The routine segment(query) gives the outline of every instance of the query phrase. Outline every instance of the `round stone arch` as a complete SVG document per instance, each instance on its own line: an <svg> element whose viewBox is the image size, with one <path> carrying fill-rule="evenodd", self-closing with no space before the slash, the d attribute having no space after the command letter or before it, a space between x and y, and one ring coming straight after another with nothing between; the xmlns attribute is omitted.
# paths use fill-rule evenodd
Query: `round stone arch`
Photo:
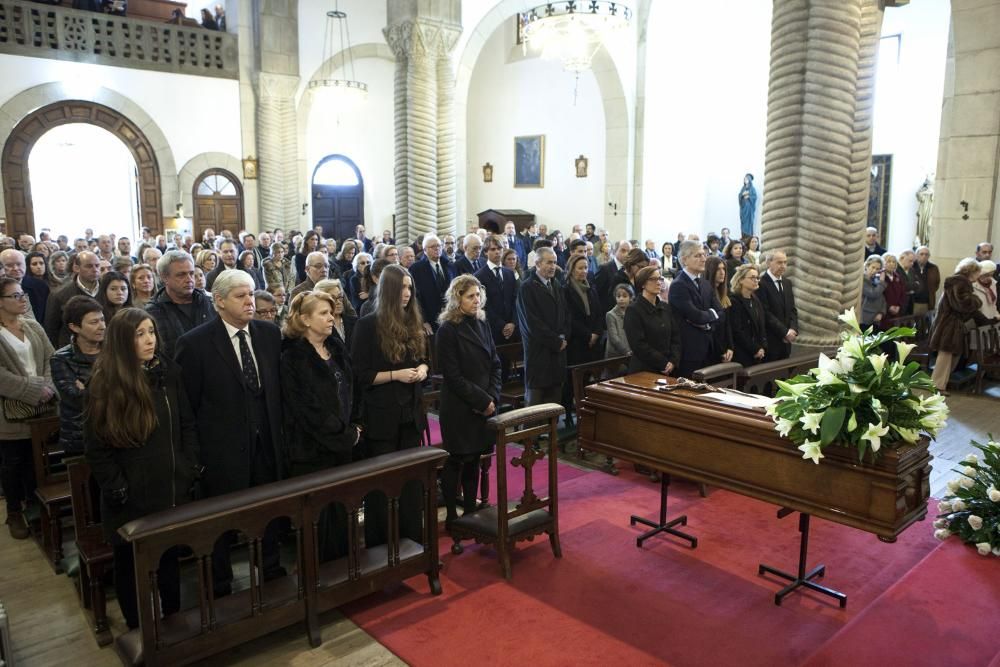
<svg viewBox="0 0 1000 667"><path fill-rule="evenodd" d="M162 232L164 211L173 211L177 201L177 175L173 156L162 130L142 108L120 93L107 88L99 87L86 94L61 82L50 82L23 91L0 106L0 143L3 147L2 169L3 187L0 196L0 217L6 217L8 233L34 233L27 158L36 140L49 129L58 125L75 122L91 123L109 131L123 141L132 153L140 172L140 203L142 225Z"/></svg>
<svg viewBox="0 0 1000 667"><path fill-rule="evenodd" d="M591 70L595 77L602 95L605 119L606 145L605 194L609 201L617 205L616 209L605 207L603 224L613 238L630 238L634 206L633 187L634 182L635 142L634 113L614 59L602 45L593 59ZM467 203L467 103L473 71L482 50L492 33L525 9L525 0L500 0L480 21L472 30L460 54L456 54L458 60L455 91L456 139L457 221L468 220ZM645 26L639 26L640 35Z"/></svg>
<svg viewBox="0 0 1000 667"><path fill-rule="evenodd" d="M312 169L315 165L307 165L306 139L309 116L314 99L307 84L303 91L296 111L297 117L297 170L301 202L310 202L312 195ZM355 61L367 58L380 59L395 63L395 57L388 45L384 43L362 43L336 53L318 66L309 79L309 82L319 79L328 66L332 72L346 64L348 56L352 57ZM307 216L306 219L311 221L311 217Z"/></svg>
<svg viewBox="0 0 1000 667"><path fill-rule="evenodd" d="M194 216L193 191L196 179L207 170L214 168L219 168L231 173L243 188L245 199L246 185L240 176L243 172L242 160L226 153L216 152L205 152L195 156L182 167L177 178L179 195L185 214L189 217Z"/></svg>

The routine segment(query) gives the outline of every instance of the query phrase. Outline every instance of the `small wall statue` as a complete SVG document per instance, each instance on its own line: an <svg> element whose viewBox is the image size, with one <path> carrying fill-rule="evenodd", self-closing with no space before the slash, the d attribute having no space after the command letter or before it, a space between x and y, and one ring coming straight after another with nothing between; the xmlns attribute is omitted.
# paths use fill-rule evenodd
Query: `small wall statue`
<svg viewBox="0 0 1000 667"><path fill-rule="evenodd" d="M742 239L748 239L754 235L754 227L756 207L757 194L753 184L753 174L747 173L744 178L744 182L739 194L738 199L740 209L741 235Z"/></svg>
<svg viewBox="0 0 1000 667"><path fill-rule="evenodd" d="M934 190L932 178L928 176L915 195L918 203L916 215L917 219L917 230L916 235L921 245L929 245L932 221L932 214L934 194Z"/></svg>

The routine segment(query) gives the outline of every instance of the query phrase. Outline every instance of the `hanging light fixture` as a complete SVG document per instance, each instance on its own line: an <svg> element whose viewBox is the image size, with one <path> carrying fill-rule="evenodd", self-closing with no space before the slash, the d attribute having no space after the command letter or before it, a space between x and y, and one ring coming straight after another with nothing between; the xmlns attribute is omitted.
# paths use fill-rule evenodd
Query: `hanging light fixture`
<svg viewBox="0 0 1000 667"><path fill-rule="evenodd" d="M529 46L538 49L543 58L561 61L566 70L577 73L590 69L592 60L599 48L615 33L625 29L630 23L632 12L628 7L618 2L595 0L565 0L540 5L520 14L521 36L525 51Z"/></svg>
<svg viewBox="0 0 1000 667"><path fill-rule="evenodd" d="M335 1L334 10L326 12L326 26L323 51L323 64L318 77L309 82L308 87L323 94L332 96L335 102L341 105L348 106L360 103L366 99L368 90L367 84L358 80L356 76L346 13L339 10L339 2ZM336 68L332 58L338 53L344 54L342 61L342 70L351 78L337 78L333 75ZM334 51L335 43L339 46L339 51Z"/></svg>

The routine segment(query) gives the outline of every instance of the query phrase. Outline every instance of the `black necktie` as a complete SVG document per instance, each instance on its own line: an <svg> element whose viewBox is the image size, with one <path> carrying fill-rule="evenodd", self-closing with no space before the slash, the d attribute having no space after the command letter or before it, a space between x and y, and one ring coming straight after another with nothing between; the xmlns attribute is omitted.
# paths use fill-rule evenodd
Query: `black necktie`
<svg viewBox="0 0 1000 667"><path fill-rule="evenodd" d="M781 281L780 277L776 282L777 291L781 294L783 293L782 279Z"/></svg>
<svg viewBox="0 0 1000 667"><path fill-rule="evenodd" d="M499 266L498 266L494 269L498 282L502 283L502 279L501 270Z"/></svg>
<svg viewBox="0 0 1000 667"><path fill-rule="evenodd" d="M437 282L439 288L442 288L446 282L440 263L435 263L435 273Z"/></svg>
<svg viewBox="0 0 1000 667"><path fill-rule="evenodd" d="M246 338L246 332L242 330L236 333L238 334L242 369L247 386L252 393L256 393L260 390L259 380L256 367L254 363L250 348Z"/></svg>

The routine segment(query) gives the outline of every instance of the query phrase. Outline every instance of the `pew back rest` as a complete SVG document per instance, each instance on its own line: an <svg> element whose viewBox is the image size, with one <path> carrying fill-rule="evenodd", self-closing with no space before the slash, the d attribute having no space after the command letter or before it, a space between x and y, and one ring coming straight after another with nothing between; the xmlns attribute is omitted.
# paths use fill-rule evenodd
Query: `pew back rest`
<svg viewBox="0 0 1000 667"><path fill-rule="evenodd" d="M68 474L62 460L63 453L59 445L59 430L60 424L58 415L28 420L32 440L34 469L38 486L42 487L68 481Z"/></svg>
<svg viewBox="0 0 1000 667"><path fill-rule="evenodd" d="M693 379L699 382L704 382L720 388L736 388L738 380L738 375L744 366L735 362L725 362L705 367L694 371L693 375Z"/></svg>
<svg viewBox="0 0 1000 667"><path fill-rule="evenodd" d="M836 351L828 349L801 353L786 359L746 367L737 374L738 389L747 393L769 396L773 397L777 392L776 380L785 380L800 374L804 374L817 366L820 352L830 355Z"/></svg>
<svg viewBox="0 0 1000 667"><path fill-rule="evenodd" d="M571 366L569 368L571 374L575 411L579 412L579 406L584 397L584 390L586 386L604 380L622 376L626 373L630 358L629 354Z"/></svg>
<svg viewBox="0 0 1000 667"><path fill-rule="evenodd" d="M69 463L68 469L74 525L77 542L98 544L104 541L100 515L99 496L100 492L89 465L85 459L79 458Z"/></svg>

